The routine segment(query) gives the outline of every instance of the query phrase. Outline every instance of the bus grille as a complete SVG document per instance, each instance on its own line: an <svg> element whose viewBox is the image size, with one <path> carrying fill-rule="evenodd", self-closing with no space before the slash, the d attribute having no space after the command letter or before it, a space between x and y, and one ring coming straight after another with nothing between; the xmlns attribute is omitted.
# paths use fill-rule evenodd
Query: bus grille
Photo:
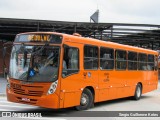
<svg viewBox="0 0 160 120"><path fill-rule="evenodd" d="M43 91L39 91L27 90L21 89L13 88L14 93L22 95L31 96L38 96L39 97L43 95Z"/></svg>

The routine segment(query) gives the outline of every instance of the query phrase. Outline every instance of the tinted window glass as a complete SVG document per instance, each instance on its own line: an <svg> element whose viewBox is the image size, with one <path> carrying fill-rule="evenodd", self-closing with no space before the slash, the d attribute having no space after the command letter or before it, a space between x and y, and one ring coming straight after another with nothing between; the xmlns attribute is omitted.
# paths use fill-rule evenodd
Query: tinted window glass
<svg viewBox="0 0 160 120"><path fill-rule="evenodd" d="M137 53L133 52L129 52L128 55L128 70L137 70Z"/></svg>
<svg viewBox="0 0 160 120"><path fill-rule="evenodd" d="M155 58L154 61L154 67L156 71L158 68L158 56L153 57Z"/></svg>
<svg viewBox="0 0 160 120"><path fill-rule="evenodd" d="M126 51L116 50L115 56L116 60L116 69L119 70L125 70L127 65L126 62Z"/></svg>
<svg viewBox="0 0 160 120"><path fill-rule="evenodd" d="M63 66L63 70L62 75L64 77L70 74L77 73L79 70L79 52L78 48L72 47L66 47L64 50Z"/></svg>
<svg viewBox="0 0 160 120"><path fill-rule="evenodd" d="M155 60L154 55L148 55L148 65L147 66L148 70L154 70L154 58Z"/></svg>
<svg viewBox="0 0 160 120"><path fill-rule="evenodd" d="M98 69L98 47L92 46L84 46L84 69Z"/></svg>
<svg viewBox="0 0 160 120"><path fill-rule="evenodd" d="M141 54L140 52L139 56L138 61L139 59L138 64L139 62L138 66L138 69L141 70L147 70L147 55L145 54Z"/></svg>
<svg viewBox="0 0 160 120"><path fill-rule="evenodd" d="M101 47L100 50L100 69L113 69L114 67L114 50L113 49L105 48Z"/></svg>

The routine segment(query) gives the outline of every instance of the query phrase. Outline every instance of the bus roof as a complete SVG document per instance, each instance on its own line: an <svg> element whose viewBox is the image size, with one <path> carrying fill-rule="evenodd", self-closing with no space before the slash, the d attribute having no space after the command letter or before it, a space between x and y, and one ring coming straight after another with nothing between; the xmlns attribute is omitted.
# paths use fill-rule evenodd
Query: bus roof
<svg viewBox="0 0 160 120"><path fill-rule="evenodd" d="M138 47L137 47L126 45L121 44L113 42L100 40L92 38L88 38L74 35L64 34L66 33L50 32L24 32L26 33L21 33L17 35L26 34L31 34L35 33L40 34L51 34L60 35L64 37L65 38L63 42L67 41L70 42L84 43L89 45L93 45L106 47L118 49L123 50L134 51L148 53L148 52L154 54L158 54L158 52L153 50L146 49Z"/></svg>
<svg viewBox="0 0 160 120"><path fill-rule="evenodd" d="M100 40L92 38L87 38L79 36L70 35L66 34L62 34L62 35L71 39L72 39L72 43L73 42L76 42L83 43L91 45L96 45L105 47L114 48L122 50L135 51L140 52L144 52L144 53L148 52L154 54L158 54L158 52L156 51L143 48L137 47L126 45L121 44L113 42ZM71 40L69 40L70 41L71 43Z"/></svg>

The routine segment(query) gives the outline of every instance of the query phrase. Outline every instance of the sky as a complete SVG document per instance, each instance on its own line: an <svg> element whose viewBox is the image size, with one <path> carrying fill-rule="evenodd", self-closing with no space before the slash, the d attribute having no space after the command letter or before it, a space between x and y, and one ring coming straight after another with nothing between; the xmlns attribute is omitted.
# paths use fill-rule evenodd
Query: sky
<svg viewBox="0 0 160 120"><path fill-rule="evenodd" d="M128 23L149 24L160 24L160 0L0 0L0 18L12 18L31 19L46 20L61 21L82 22L90 22L90 17L98 8L99 10L99 22L102 23Z"/></svg>

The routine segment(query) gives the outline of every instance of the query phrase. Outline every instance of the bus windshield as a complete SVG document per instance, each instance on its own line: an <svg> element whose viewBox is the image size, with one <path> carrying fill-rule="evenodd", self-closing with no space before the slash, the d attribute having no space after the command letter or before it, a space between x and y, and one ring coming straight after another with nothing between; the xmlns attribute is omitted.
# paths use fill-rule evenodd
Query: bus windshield
<svg viewBox="0 0 160 120"><path fill-rule="evenodd" d="M51 82L57 80L58 74L59 63L60 47L56 46L43 45L39 46L35 46L20 44L13 46L11 56L10 63L9 76L12 78L19 80L25 81L40 82Z"/></svg>

